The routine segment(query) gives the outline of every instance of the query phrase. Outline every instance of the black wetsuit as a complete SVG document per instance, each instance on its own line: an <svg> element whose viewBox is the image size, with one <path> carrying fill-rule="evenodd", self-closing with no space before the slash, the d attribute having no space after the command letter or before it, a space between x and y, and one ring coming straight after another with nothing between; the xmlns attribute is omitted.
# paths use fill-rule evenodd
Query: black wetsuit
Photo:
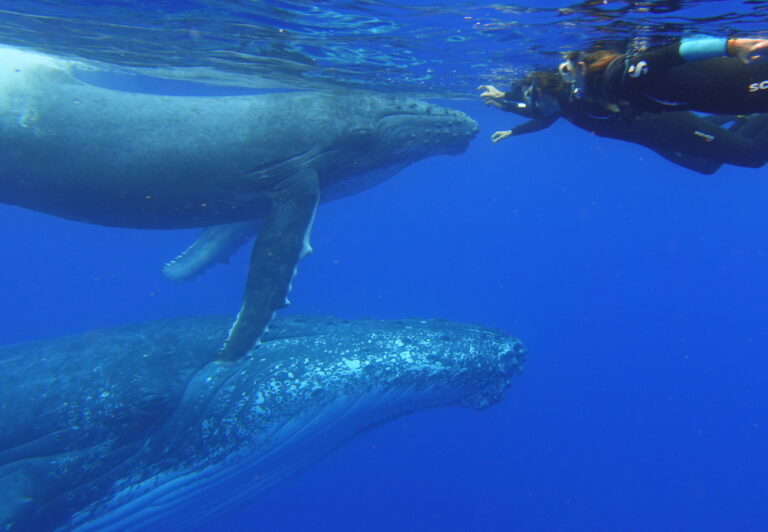
<svg viewBox="0 0 768 532"><path fill-rule="evenodd" d="M721 123L731 121L735 117L725 117L721 119L700 116L690 112L646 113L631 117L605 110L602 106L582 100L573 99L567 92L559 96L560 113L545 117L535 118L514 128L513 135L520 135L546 129L562 116L580 128L602 137L617 139L641 145L651 149L671 162L703 174L712 174L723 164L751 167L761 167L768 161L768 151L761 142L753 140L768 132L768 115L759 115L746 120L737 121L730 130L720 127ZM502 109L526 116L511 105L505 105Z"/></svg>
<svg viewBox="0 0 768 532"><path fill-rule="evenodd" d="M680 53L680 44L676 44L652 49L644 53L628 56L621 56L610 63L599 79L589 81L587 92L593 99L616 104L635 113L691 110L714 114L751 114L768 112L768 62L744 63L735 57L719 57L687 61Z"/></svg>

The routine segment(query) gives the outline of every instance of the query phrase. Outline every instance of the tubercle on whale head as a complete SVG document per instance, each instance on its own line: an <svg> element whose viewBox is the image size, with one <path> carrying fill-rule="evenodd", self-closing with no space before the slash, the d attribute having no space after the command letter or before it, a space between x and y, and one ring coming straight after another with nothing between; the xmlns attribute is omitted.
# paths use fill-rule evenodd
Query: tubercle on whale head
<svg viewBox="0 0 768 532"><path fill-rule="evenodd" d="M506 378L496 381L490 381L490 384L480 391L464 398L461 402L461 406L467 407L477 410L484 410L500 401L504 396L507 389L510 385L509 377L521 373L526 358L527 350L522 342L512 337L509 341L504 344L500 345L496 359L496 366L500 372L507 376Z"/></svg>
<svg viewBox="0 0 768 532"><path fill-rule="evenodd" d="M398 325L380 329L375 324L367 335L355 337L349 335L344 342L350 355L291 362L286 359L277 365L276 378L260 384L260 390L249 387L239 390L239 397L267 397L277 393L283 401L296 400L303 394L309 393L316 405L342 397L377 394L374 390L387 390L386 394L397 399L392 404L401 404L404 412L409 410L407 403L418 404L422 407L456 405L481 410L499 402L510 385L510 378L522 371L527 351L522 342L499 331L473 326L461 326L442 320L399 320ZM341 336L329 336L316 340L315 349L317 353L331 352ZM312 387L320 374L325 384L322 391ZM270 351L281 346L268 340L261 347ZM295 375L302 375L302 384L296 384ZM251 363L244 359L243 366Z"/></svg>
<svg viewBox="0 0 768 532"><path fill-rule="evenodd" d="M389 149L405 158L416 160L436 155L447 154L453 155L463 153L477 134L479 129L477 123L467 115L459 111L427 104L427 106L420 108L420 112L406 113L395 113L384 115L378 120L374 134Z"/></svg>
<svg viewBox="0 0 768 532"><path fill-rule="evenodd" d="M346 125L336 133L336 138L327 143L334 147L316 159L321 177L326 175L324 168L334 167L334 177L326 182L334 184L323 189L324 201L348 196L377 185L411 164L434 156L459 154L465 151L478 131L477 123L464 113L417 100L398 99L377 96L348 99L344 115L338 102L334 102L334 116Z"/></svg>

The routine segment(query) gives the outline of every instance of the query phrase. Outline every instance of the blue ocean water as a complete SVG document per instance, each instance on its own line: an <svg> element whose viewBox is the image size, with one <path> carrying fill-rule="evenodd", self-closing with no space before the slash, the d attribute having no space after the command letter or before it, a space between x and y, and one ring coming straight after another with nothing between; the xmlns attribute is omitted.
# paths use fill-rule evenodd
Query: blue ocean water
<svg viewBox="0 0 768 532"><path fill-rule="evenodd" d="M527 366L502 403L482 413L458 408L423 412L393 421L354 439L317 465L204 530L347 531L505 530L768 531L768 376L766 315L768 311L768 184L765 171L724 166L715 176L702 176L672 165L645 148L593 136L563 121L545 131L491 145L490 134L520 122L516 117L482 106L474 87L484 82L497 84L536 65L556 63L558 52L600 38L659 38L697 32L716 34L762 30L767 9L765 2L533 2L505 5L415 2L80 2L1 2L0 42L97 61L115 71L98 80L129 90L216 94L290 87L345 86L418 94L467 112L482 128L466 154L422 160L376 188L321 208L312 234L315 252L301 263L287 312L360 318L439 317L499 327L521 338L530 349ZM159 267L190 243L198 231L138 231L85 225L2 205L0 220L7 229L2 254L0 344L42 338L134 322L197 314L234 314L239 306L246 269L246 252L191 283L174 284L163 278ZM209 81L196 89L178 81L192 77Z"/></svg>

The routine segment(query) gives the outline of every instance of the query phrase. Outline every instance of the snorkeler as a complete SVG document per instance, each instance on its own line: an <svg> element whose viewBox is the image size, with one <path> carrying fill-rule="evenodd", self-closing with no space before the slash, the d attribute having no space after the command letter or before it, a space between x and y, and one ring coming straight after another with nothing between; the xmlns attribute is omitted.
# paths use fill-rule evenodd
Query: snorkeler
<svg viewBox="0 0 768 532"><path fill-rule="evenodd" d="M644 112L661 112L677 110L690 110L716 114L747 114L768 112L768 40L737 38L696 37L682 39L674 44L652 48L639 54L622 54L614 51L600 50L589 53L569 53L559 68L560 75L569 85L571 98L587 100L598 104L610 111L634 115Z"/></svg>
<svg viewBox="0 0 768 532"><path fill-rule="evenodd" d="M562 116L578 127L597 135L631 142L650 148L671 162L703 174L712 174L724 163L755 168L763 166L768 160L768 151L760 138L762 134L768 134L768 114L746 118L726 117L702 117L690 112L644 113L631 116L610 110L600 103L584 98L573 98L571 85L555 72L537 71L512 85L510 91L503 92L490 85L480 86L484 103L531 119L513 129L494 133L492 141L497 142L511 136L535 132L546 129ZM733 121L731 128L727 129L720 126Z"/></svg>

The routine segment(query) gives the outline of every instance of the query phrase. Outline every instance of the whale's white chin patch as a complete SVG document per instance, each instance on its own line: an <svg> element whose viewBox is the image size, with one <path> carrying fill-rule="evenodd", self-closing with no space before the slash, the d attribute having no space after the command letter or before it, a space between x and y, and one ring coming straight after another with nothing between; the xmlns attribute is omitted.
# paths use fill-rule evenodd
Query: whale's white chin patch
<svg viewBox="0 0 768 532"><path fill-rule="evenodd" d="M418 389L377 388L359 396L340 397L321 407L303 409L301 414L280 425L260 427L247 448L242 448L219 461L208 465L195 463L184 469L161 474L134 485L126 486L102 507L88 507L73 518L76 531L140 531L165 527L175 530L184 530L201 524L211 517L239 505L294 473L305 468L360 432L383 421L421 409L457 403L467 392L458 389L433 387Z"/></svg>

